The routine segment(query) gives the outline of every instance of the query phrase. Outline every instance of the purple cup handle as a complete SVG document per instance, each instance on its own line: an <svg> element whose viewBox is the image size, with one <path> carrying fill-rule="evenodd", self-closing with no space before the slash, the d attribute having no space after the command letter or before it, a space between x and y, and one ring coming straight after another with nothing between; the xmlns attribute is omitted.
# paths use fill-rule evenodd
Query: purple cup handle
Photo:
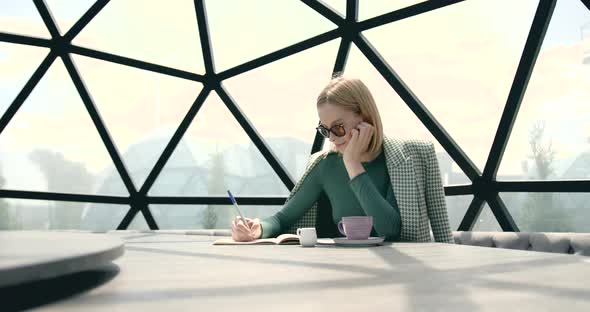
<svg viewBox="0 0 590 312"><path fill-rule="evenodd" d="M339 221L337 226L339 231L342 235L346 236L346 233L344 232L343 225L342 221Z"/></svg>

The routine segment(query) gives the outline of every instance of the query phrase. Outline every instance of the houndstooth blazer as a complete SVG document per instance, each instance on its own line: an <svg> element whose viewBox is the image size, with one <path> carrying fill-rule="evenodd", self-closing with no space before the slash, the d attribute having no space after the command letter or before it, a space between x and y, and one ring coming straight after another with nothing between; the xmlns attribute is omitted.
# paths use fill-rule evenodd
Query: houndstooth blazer
<svg viewBox="0 0 590 312"><path fill-rule="evenodd" d="M444 192L433 143L419 140L402 140L385 137L383 145L388 172L401 217L401 241L422 242L431 242L430 228L436 242L453 243L446 207ZM317 202L287 231L294 234L297 228L316 226L318 204ZM322 159L333 151L321 151L311 155L306 170L288 197L287 201L297 192L300 186L311 170Z"/></svg>

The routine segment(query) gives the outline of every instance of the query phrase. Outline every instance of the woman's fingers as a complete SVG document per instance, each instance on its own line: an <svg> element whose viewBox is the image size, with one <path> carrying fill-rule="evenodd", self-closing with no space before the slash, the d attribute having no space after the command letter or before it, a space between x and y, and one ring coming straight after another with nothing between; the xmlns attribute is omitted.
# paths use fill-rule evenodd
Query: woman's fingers
<svg viewBox="0 0 590 312"><path fill-rule="evenodd" d="M246 224L244 223L248 221L241 219L243 218L237 217L235 219L236 224Z"/></svg>
<svg viewBox="0 0 590 312"><path fill-rule="evenodd" d="M236 230L235 226L232 221L232 226L231 233L232 239L236 241L241 241L241 237L240 233Z"/></svg>
<svg viewBox="0 0 590 312"><path fill-rule="evenodd" d="M240 222L240 223L237 224L235 228L236 228L237 231L245 233L249 233L250 231L250 229L244 225L244 224Z"/></svg>
<svg viewBox="0 0 590 312"><path fill-rule="evenodd" d="M245 225L243 220L237 218L231 222L231 235L233 240L238 241L249 241L257 239L261 236L261 230L262 232L260 221L258 218L252 219L245 219L249 226L249 228Z"/></svg>
<svg viewBox="0 0 590 312"><path fill-rule="evenodd" d="M364 139L369 138L372 134L373 130L373 126L365 122L363 122L358 125L360 136L361 137Z"/></svg>
<svg viewBox="0 0 590 312"><path fill-rule="evenodd" d="M251 235L253 239L258 239L261 235L261 227L260 223L257 223L252 226Z"/></svg>
<svg viewBox="0 0 590 312"><path fill-rule="evenodd" d="M354 140L358 139L360 132L361 131L357 128L358 129L352 129L352 135L351 142L354 138Z"/></svg>
<svg viewBox="0 0 590 312"><path fill-rule="evenodd" d="M252 231L252 225L248 226L246 226L244 222L240 220L236 224L235 222L235 227L236 231L237 231L244 234L245 235L250 235Z"/></svg>
<svg viewBox="0 0 590 312"><path fill-rule="evenodd" d="M359 129L352 129L351 132L351 138L348 144L347 148L347 150L349 146L351 150L356 147L359 136Z"/></svg>
<svg viewBox="0 0 590 312"><path fill-rule="evenodd" d="M248 241L252 240L252 232L243 224L245 223L238 221L240 220L234 220L231 225L231 229L232 239L233 239L237 241Z"/></svg>
<svg viewBox="0 0 590 312"><path fill-rule="evenodd" d="M241 237L248 238L252 237L252 232L251 230L252 226L246 226L246 225L242 219L236 218L232 223L232 231L234 231ZM250 223L250 221L246 219L246 222ZM251 239L247 239L245 240L249 240Z"/></svg>
<svg viewBox="0 0 590 312"><path fill-rule="evenodd" d="M240 229L240 230L248 232L250 231L248 226L246 226L246 224L243 219L242 221L241 218L236 224L236 228Z"/></svg>
<svg viewBox="0 0 590 312"><path fill-rule="evenodd" d="M260 225L260 220L259 218L255 218L251 220L251 227L257 224Z"/></svg>
<svg viewBox="0 0 590 312"><path fill-rule="evenodd" d="M368 145L373 134L373 126L370 124L365 122L361 122L357 127L359 132L358 144L360 148L364 151L368 148Z"/></svg>
<svg viewBox="0 0 590 312"><path fill-rule="evenodd" d="M248 241L252 240L252 235L249 233L237 230L236 231L232 231L232 239L234 239L236 241Z"/></svg>
<svg viewBox="0 0 590 312"><path fill-rule="evenodd" d="M247 220L249 227L250 225L250 228L255 224L260 222L261 221L257 218L252 219L250 218L246 218L246 222Z"/></svg>

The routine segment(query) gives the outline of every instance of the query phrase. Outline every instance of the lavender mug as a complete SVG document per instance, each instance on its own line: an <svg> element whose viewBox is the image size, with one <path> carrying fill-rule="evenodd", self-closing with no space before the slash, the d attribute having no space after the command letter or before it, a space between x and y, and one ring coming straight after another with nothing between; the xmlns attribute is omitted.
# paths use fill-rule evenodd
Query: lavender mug
<svg viewBox="0 0 590 312"><path fill-rule="evenodd" d="M347 217L342 217L342 220L338 222L338 229L341 234L346 236L349 240L365 240L369 238L373 225L373 216L349 216Z"/></svg>

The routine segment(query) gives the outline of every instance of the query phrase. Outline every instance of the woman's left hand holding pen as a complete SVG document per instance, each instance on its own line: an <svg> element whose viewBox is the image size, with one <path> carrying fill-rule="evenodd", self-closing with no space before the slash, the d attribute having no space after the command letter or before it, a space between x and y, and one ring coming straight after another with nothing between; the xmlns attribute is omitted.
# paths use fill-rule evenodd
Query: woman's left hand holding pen
<svg viewBox="0 0 590 312"><path fill-rule="evenodd" d="M232 239L236 241L250 241L261 238L262 230L259 218L249 219L251 218L244 218L247 223L247 227L242 219L238 217L232 221L231 229Z"/></svg>

